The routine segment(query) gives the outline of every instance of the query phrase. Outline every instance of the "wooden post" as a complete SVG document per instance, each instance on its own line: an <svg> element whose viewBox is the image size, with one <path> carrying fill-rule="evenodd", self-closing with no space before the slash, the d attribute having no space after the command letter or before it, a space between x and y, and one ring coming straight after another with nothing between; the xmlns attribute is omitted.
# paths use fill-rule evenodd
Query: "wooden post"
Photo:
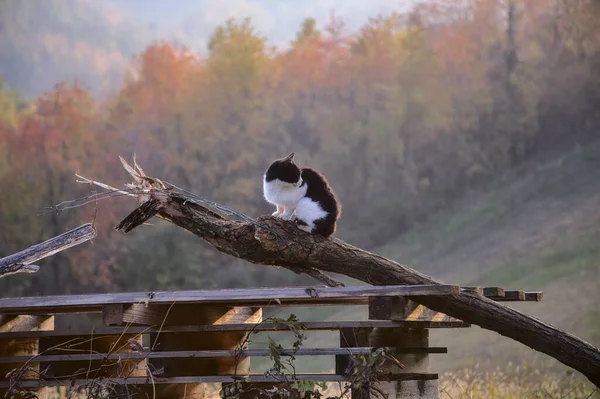
<svg viewBox="0 0 600 399"><path fill-rule="evenodd" d="M0 315L0 332L46 331L54 330L54 317L50 315ZM0 340L0 356L29 356L33 357L39 353L39 342L38 338L5 338ZM21 379L26 380L39 378L40 366L39 362L33 362L28 365L31 369L22 374ZM21 368L24 364L10 363L8 364L0 364L0 374L3 378L10 372ZM24 390L35 392L39 399L44 399L47 395L47 388L30 388ZM0 397L3 397L8 389L0 389Z"/></svg>
<svg viewBox="0 0 600 399"><path fill-rule="evenodd" d="M425 329L404 329L394 328L388 329L374 328L369 337L369 342L372 347L420 347L427 348L429 344L429 331ZM399 320L418 320L429 321L415 316L415 308L419 305L405 298L373 297L369 299L369 319L376 320L388 319ZM439 399L438 379L433 380L403 380L378 383L380 388L389 393L389 399ZM401 371L395 363L387 362L382 366L383 370L395 374L402 372L425 373L429 372L429 357L428 353L416 354L406 354L398 353L394 355L405 367ZM428 308L418 312L419 315L428 314ZM445 320L446 315L441 314L436 317Z"/></svg>

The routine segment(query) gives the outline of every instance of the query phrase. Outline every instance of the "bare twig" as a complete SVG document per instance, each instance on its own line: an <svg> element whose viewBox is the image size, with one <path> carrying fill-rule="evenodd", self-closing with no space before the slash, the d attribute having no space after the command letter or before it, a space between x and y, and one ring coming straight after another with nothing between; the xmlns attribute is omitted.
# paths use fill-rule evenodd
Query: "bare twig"
<svg viewBox="0 0 600 399"><path fill-rule="evenodd" d="M58 204L48 207L45 213L58 212L83 206L95 201L123 196L137 197L140 203L148 201L150 192L154 196L167 196L173 193L177 193L182 197L191 202L207 206L218 211L227 216L234 216L254 224L262 228L269 230L267 226L261 224L251 217L234 209L194 194L189 191L168 182L146 176L140 166L136 163L134 154L134 167L132 167L121 157L119 157L123 166L131 175L134 179L134 183L124 184L128 189L118 189L107 184L75 174L80 179L75 182L94 185L103 188L107 191L77 199L64 201ZM276 231L271 231L272 234L276 235ZM63 206L66 204L75 204L68 206Z"/></svg>

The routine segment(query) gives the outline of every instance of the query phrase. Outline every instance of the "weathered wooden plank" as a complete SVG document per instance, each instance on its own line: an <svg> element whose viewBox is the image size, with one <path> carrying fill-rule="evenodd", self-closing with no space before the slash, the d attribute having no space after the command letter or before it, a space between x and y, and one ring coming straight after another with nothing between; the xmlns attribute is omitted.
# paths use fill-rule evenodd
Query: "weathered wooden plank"
<svg viewBox="0 0 600 399"><path fill-rule="evenodd" d="M122 384L126 383L130 385L159 384L181 384L204 383L218 383L239 381L243 377L221 376L189 376L185 377L174 377L164 378L154 377L151 379L147 377L119 378L107 378L103 380L107 383ZM62 386L72 384L76 386L81 386L91 381L87 379L54 379L50 380L30 380L20 382L19 386L25 388L45 386ZM340 382L347 381L347 376L332 374L295 374L296 380L307 381L305 380L315 381ZM438 373L401 373L391 376L386 376L386 378L394 381L413 380L431 380L438 379ZM281 381L277 378L267 377L261 374L250 375L251 380L258 383L267 382L276 382ZM5 380L0 382L0 388L8 387L10 382Z"/></svg>
<svg viewBox="0 0 600 399"><path fill-rule="evenodd" d="M76 295L67 295L35 297L0 298L0 313L4 314L18 312L22 314L42 309L65 308L101 309L101 305L116 304L144 304L148 303L159 304L183 303L226 304L237 303L246 306L279 306L283 303L309 302L312 304L327 303L331 300L351 300L376 296L443 296L458 295L460 291L459 285L399 285L397 286L365 286L343 287L298 287L276 288L238 289L165 292L146 292ZM51 313L59 313L61 309L56 309Z"/></svg>
<svg viewBox="0 0 600 399"><path fill-rule="evenodd" d="M543 292L537 291L508 290L500 287L461 287L461 291L477 293L495 301L533 301L535 302L542 301L543 297Z"/></svg>
<svg viewBox="0 0 600 399"><path fill-rule="evenodd" d="M130 325L154 325L171 326L195 324L200 325L252 324L254 325L262 319L262 311L260 307L208 305L204 304L189 304L186 303L173 306L162 304L139 304L125 305L121 310L120 314L113 314L109 317L116 319L114 321L120 317L121 325L125 324ZM257 317L259 312L261 316ZM107 320L108 316L103 319Z"/></svg>
<svg viewBox="0 0 600 399"><path fill-rule="evenodd" d="M464 292L468 292L475 293L479 295L483 295L483 289L482 287L472 286L461 286L461 291Z"/></svg>
<svg viewBox="0 0 600 399"><path fill-rule="evenodd" d="M525 292L520 290L514 290L508 291L508 290L504 292L504 296L502 297L490 297L488 298L497 301L501 302L504 301L525 301L526 299Z"/></svg>
<svg viewBox="0 0 600 399"><path fill-rule="evenodd" d="M266 349L248 349L243 351L229 350L168 351L152 352L127 352L105 353L64 354L58 355L42 355L35 358L36 362L93 361L101 360L136 359L164 359L187 358L219 358L224 357L247 356L265 357L271 355L270 351ZM340 355L366 354L376 349L371 347L359 347L357 348L302 348L294 353L292 349L283 349L280 355L309 356ZM398 353L422 354L429 353L435 353L440 354L447 353L447 347L399 347L393 349ZM32 356L6 356L0 358L0 364L5 363L20 363L31 360Z"/></svg>
<svg viewBox="0 0 600 399"><path fill-rule="evenodd" d="M495 297L500 297L504 296L504 289L500 287L488 287L466 286L462 286L461 289L462 291L476 293L483 296L488 297L494 296Z"/></svg>
<svg viewBox="0 0 600 399"><path fill-rule="evenodd" d="M131 334L158 333L166 334L176 332L216 332L239 331L257 331L261 332L274 331L286 331L290 329L285 325L269 323L253 324L244 323L242 324L198 325L166 326L162 328L138 326L128 327L103 327L85 330L51 331L25 331L0 333L0 338L50 337L51 336L72 338L90 336L93 332L94 336L110 335L117 336L123 333ZM336 331L345 328L418 328L469 328L470 324L459 321L400 321L378 320L371 320L367 321L341 321L307 322L302 323L305 329L310 330Z"/></svg>
<svg viewBox="0 0 600 399"><path fill-rule="evenodd" d="M504 288L498 287L484 287L483 290L483 295L487 297L495 296L496 297L501 297L505 296L505 292Z"/></svg>
<svg viewBox="0 0 600 399"><path fill-rule="evenodd" d="M525 292L525 301L533 301L538 302L543 300L543 292Z"/></svg>
<svg viewBox="0 0 600 399"><path fill-rule="evenodd" d="M38 315L0 315L0 339L3 338L1 334L5 332L21 332L42 331L47 332L54 329L54 316L40 314Z"/></svg>
<svg viewBox="0 0 600 399"><path fill-rule="evenodd" d="M461 291L477 293L495 301L533 301L535 302L542 301L543 297L543 292L539 291L506 290L500 287L461 287Z"/></svg>
<svg viewBox="0 0 600 399"><path fill-rule="evenodd" d="M30 273L39 271L39 266L32 265L32 263L72 247L93 239L97 234L96 228L90 222L86 224L28 248L15 254L0 259L0 278L5 277L12 274L24 272Z"/></svg>

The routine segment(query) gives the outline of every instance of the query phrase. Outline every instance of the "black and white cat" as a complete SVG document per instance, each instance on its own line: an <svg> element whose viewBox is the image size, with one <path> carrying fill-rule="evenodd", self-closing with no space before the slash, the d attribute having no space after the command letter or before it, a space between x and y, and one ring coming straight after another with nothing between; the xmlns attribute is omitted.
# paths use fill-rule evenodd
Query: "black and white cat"
<svg viewBox="0 0 600 399"><path fill-rule="evenodd" d="M276 205L277 209L273 216L295 221L299 228L310 233L317 234L327 237L333 234L336 229L336 224L341 212L341 207L333 191L324 176L314 169L306 167L300 168L293 162L294 152L287 157L273 162L266 171L263 181L263 188L265 199L270 203Z"/></svg>
<svg viewBox="0 0 600 399"><path fill-rule="evenodd" d="M277 209L272 215L287 220L291 219L298 203L306 194L307 190L307 186L303 184L300 168L293 162L294 153L292 153L285 158L274 161L269 167L264 175L263 184L263 190L265 198L269 203L276 205Z"/></svg>

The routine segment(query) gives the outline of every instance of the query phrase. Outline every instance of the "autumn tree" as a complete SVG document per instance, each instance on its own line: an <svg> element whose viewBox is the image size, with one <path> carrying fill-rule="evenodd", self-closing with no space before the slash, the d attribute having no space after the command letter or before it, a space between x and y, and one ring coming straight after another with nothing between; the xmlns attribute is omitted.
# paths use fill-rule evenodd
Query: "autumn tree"
<svg viewBox="0 0 600 399"><path fill-rule="evenodd" d="M11 154L9 153L8 141L13 130L17 127L18 119L26 107L26 103L20 99L19 95L7 88L0 78L0 180L4 175L8 174L11 167L9 158Z"/></svg>
<svg viewBox="0 0 600 399"><path fill-rule="evenodd" d="M90 93L81 83L58 83L53 90L43 95L34 103L32 111L19 116L14 127L5 127L2 132L9 155L8 160L9 171L0 177L0 184L3 188L0 206L0 224L5 227L0 232L0 241L4 243L3 252L12 253L53 236L59 235L66 229L91 217L90 211L60 214L52 213L41 217L45 207L61 202L66 199L81 197L85 191L77 191L73 185L74 173L84 170L107 171L107 165L115 164L110 155L114 149L109 146L110 138L98 128L97 118L98 107ZM105 264L96 256L93 262L83 262L90 259L80 251L73 251L66 254L59 254L52 260L57 268L48 268L28 279L28 285L4 286L3 290L17 294L32 290L38 293L77 292L83 284L93 288L109 284L110 269L101 267ZM72 286L64 283L79 281ZM107 218L110 223L110 211Z"/></svg>

